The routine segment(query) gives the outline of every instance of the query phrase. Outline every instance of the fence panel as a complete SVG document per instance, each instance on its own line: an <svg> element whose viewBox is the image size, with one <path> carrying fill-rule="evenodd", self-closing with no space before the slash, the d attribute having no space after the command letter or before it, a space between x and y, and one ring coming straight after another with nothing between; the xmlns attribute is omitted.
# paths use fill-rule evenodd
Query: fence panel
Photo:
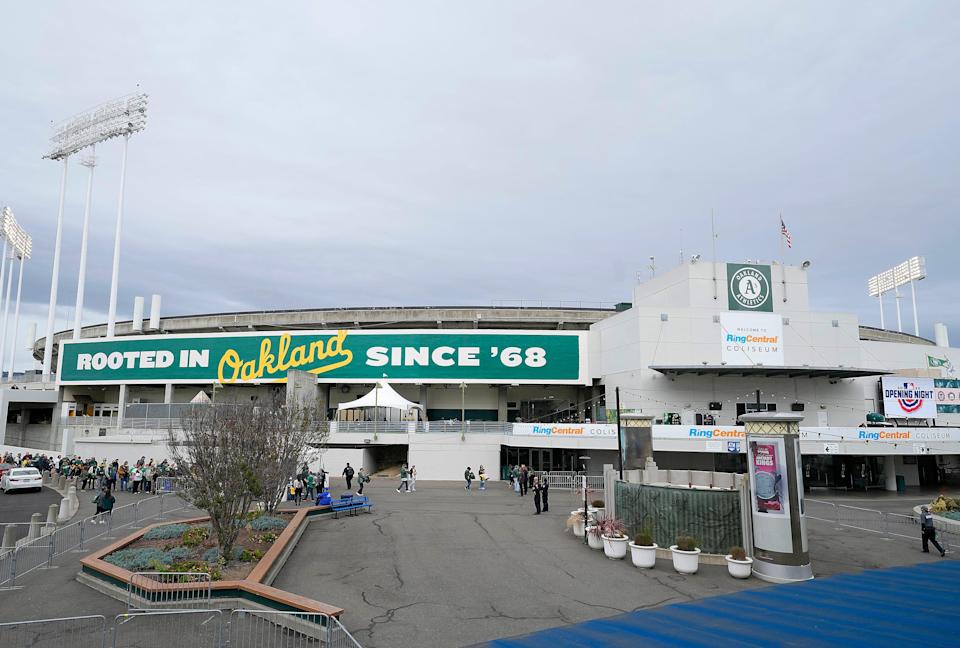
<svg viewBox="0 0 960 648"><path fill-rule="evenodd" d="M328 635L327 640L329 648L363 648L335 617L329 617L328 622Z"/></svg>
<svg viewBox="0 0 960 648"><path fill-rule="evenodd" d="M231 612L228 628L229 648L318 648L324 644L329 633L330 617L321 614L252 610L240 610Z"/></svg>
<svg viewBox="0 0 960 648"><path fill-rule="evenodd" d="M113 648L206 648L216 648L221 645L222 631L222 613L218 610L180 610L168 611L137 612L118 615L114 620L113 633Z"/></svg>
<svg viewBox="0 0 960 648"><path fill-rule="evenodd" d="M0 588L13 586L13 582L16 565L15 564L15 552L10 550L0 554Z"/></svg>
<svg viewBox="0 0 960 648"><path fill-rule="evenodd" d="M105 644L106 618L100 615L92 615L66 618L0 623L0 645L14 647L28 646L32 648L64 648L68 646L77 646L85 648L103 648Z"/></svg>
<svg viewBox="0 0 960 648"><path fill-rule="evenodd" d="M175 572L134 572L128 584L128 611L152 609L205 609L211 607L211 579L209 573Z"/></svg>

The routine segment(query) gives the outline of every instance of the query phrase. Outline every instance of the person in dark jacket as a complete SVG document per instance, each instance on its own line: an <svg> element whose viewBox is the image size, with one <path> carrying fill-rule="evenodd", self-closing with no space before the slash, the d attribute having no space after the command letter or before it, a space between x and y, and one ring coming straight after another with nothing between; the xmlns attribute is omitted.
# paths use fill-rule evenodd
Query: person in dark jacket
<svg viewBox="0 0 960 648"><path fill-rule="evenodd" d="M538 479L535 475L531 481L531 488L533 492L533 498L536 511L535 515L541 514L541 486Z"/></svg>
<svg viewBox="0 0 960 648"><path fill-rule="evenodd" d="M549 508L548 500L549 486L548 481L544 478L541 485L541 490L542 508L543 512L548 512Z"/></svg>
<svg viewBox="0 0 960 648"><path fill-rule="evenodd" d="M520 496L524 496L528 491L528 483L529 473L527 468L525 464L521 465L519 474L520 492Z"/></svg>
<svg viewBox="0 0 960 648"><path fill-rule="evenodd" d="M342 472L342 476L345 478L347 491L352 488L352 480L355 473L353 469L348 462L346 466Z"/></svg>
<svg viewBox="0 0 960 648"><path fill-rule="evenodd" d="M940 552L941 557L945 556L945 551L936 539L936 531L932 514L930 514L927 506L922 506L920 516L922 540L922 552L929 553L928 542L933 544L936 549Z"/></svg>

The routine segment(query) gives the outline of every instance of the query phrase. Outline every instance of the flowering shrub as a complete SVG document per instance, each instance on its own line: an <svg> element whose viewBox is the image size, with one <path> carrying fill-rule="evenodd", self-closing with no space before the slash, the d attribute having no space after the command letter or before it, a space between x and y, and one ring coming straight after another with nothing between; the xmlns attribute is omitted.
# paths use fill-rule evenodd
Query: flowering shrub
<svg viewBox="0 0 960 648"><path fill-rule="evenodd" d="M210 529L207 527L199 526L195 526L187 529L182 535L182 541L185 546L190 547L200 546L210 535Z"/></svg>

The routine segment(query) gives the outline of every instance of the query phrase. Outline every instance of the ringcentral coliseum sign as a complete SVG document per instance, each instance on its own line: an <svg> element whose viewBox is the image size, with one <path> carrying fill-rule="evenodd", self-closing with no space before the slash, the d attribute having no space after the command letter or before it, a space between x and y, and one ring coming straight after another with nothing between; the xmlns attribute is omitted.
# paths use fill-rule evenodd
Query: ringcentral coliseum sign
<svg viewBox="0 0 960 648"><path fill-rule="evenodd" d="M285 382L287 370L297 369L316 374L320 382L368 382L379 380L402 383L484 383L589 384L585 332L499 332L418 330L368 331L336 330L150 336L93 340L65 341L60 342L58 379L61 384L171 383L176 384Z"/></svg>

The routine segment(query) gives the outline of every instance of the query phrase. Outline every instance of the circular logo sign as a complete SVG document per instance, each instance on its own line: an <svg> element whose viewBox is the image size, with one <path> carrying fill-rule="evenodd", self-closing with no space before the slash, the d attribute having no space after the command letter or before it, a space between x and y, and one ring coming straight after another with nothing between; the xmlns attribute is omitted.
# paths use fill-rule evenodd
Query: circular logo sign
<svg viewBox="0 0 960 648"><path fill-rule="evenodd" d="M770 287L766 276L755 268L745 267L736 271L730 279L730 293L735 301L744 308L753 309L759 308L765 304L770 297Z"/></svg>

